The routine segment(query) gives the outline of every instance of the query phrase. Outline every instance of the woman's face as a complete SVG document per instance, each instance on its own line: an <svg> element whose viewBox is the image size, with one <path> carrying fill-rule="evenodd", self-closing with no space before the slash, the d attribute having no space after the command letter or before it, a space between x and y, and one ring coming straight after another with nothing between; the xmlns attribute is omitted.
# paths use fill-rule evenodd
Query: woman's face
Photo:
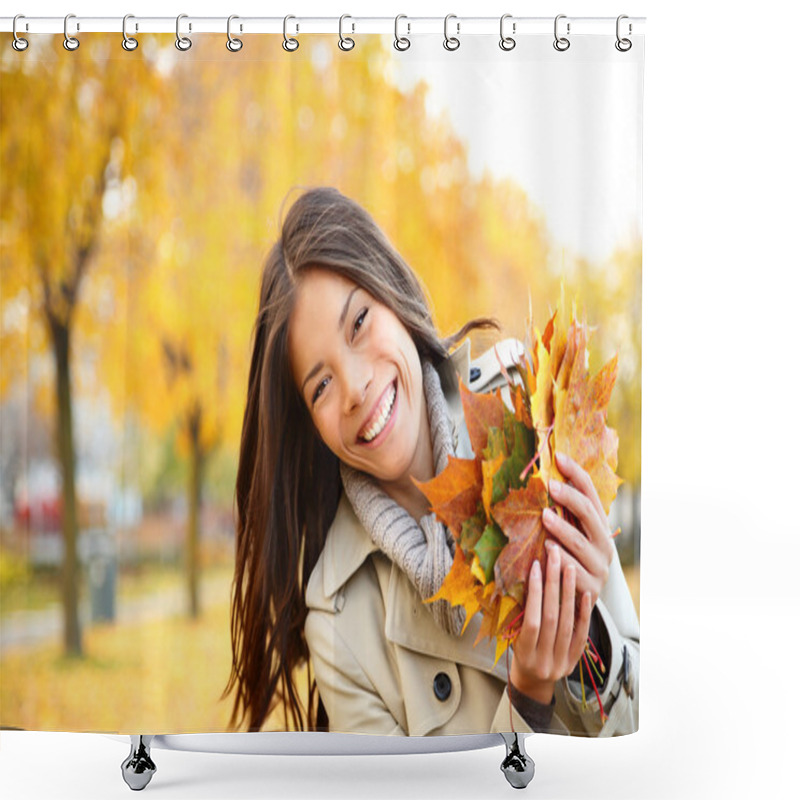
<svg viewBox="0 0 800 800"><path fill-rule="evenodd" d="M322 439L331 451L344 462L386 483L407 478L422 442L424 400L420 359L411 337L397 316L366 291L346 278L322 269L306 272L299 285L296 303L289 321L289 354L293 377Z"/></svg>

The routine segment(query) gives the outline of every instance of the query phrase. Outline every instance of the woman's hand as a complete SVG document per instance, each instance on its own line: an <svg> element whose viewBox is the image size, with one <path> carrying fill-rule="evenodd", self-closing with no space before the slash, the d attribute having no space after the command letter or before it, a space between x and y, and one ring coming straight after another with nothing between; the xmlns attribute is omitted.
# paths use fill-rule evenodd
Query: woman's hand
<svg viewBox="0 0 800 800"><path fill-rule="evenodd" d="M541 566L538 560L534 560L529 577L526 603L521 631L515 643L509 675L509 679L517 690L543 704L549 704L552 699L556 681L571 673L582 654L587 639L592 606L589 592L585 592L580 599L577 621L575 617L576 569L573 564L565 565L562 584L561 548L556 546L550 552L547 563L547 573L544 588L542 584Z"/></svg>
<svg viewBox="0 0 800 800"><path fill-rule="evenodd" d="M572 512L581 526L577 528L551 511L546 509L543 515L543 522L548 533L559 541L564 549L563 556L565 564L574 566L576 570L578 593L590 592L593 607L607 581L614 552L614 544L610 534L606 515L590 477L579 465L561 453L556 453L557 466L570 483L551 480L548 488L555 502Z"/></svg>

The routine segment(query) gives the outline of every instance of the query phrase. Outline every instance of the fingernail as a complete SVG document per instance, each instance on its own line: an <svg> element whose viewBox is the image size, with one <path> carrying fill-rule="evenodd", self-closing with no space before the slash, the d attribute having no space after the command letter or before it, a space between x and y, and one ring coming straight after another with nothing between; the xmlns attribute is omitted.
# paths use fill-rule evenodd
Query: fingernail
<svg viewBox="0 0 800 800"><path fill-rule="evenodd" d="M558 495L560 491L561 487L561 483L553 479L549 480L549 486L551 494Z"/></svg>
<svg viewBox="0 0 800 800"><path fill-rule="evenodd" d="M545 508L543 512L543 517L545 522L548 523L553 522L556 515L550 508Z"/></svg>
<svg viewBox="0 0 800 800"><path fill-rule="evenodd" d="M540 563L537 558L534 562L533 568L534 578L541 578L541 567Z"/></svg>
<svg viewBox="0 0 800 800"><path fill-rule="evenodd" d="M569 463L569 458L565 454L561 452L556 453L557 462L562 466L567 466Z"/></svg>

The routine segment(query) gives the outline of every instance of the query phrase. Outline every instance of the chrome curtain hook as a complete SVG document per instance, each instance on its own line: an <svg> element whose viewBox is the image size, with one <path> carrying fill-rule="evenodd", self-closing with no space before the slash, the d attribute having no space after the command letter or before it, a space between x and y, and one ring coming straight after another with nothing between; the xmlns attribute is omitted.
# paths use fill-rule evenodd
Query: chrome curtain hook
<svg viewBox="0 0 800 800"><path fill-rule="evenodd" d="M407 15L398 15L395 19L394 32L395 36L394 41L394 47L399 51L405 51L409 49L411 45L410 39L406 37L399 37L399 23L400 19L407 19ZM407 34L410 34L410 23L407 23Z"/></svg>
<svg viewBox="0 0 800 800"><path fill-rule="evenodd" d="M352 20L351 15L345 14L340 17L339 22L339 40L338 45L341 50L346 51L352 50L355 46L355 42L352 38L343 36L343 23L346 18ZM353 32L355 31L355 27L354 23L351 23Z"/></svg>
<svg viewBox="0 0 800 800"><path fill-rule="evenodd" d="M564 14L560 14L555 17L554 26L554 35L555 39L553 47L560 52L566 51L570 46L570 42L568 38L559 36L558 28L559 20L568 18ZM570 31L570 23L567 21L566 28L566 34L569 35Z"/></svg>
<svg viewBox="0 0 800 800"><path fill-rule="evenodd" d="M512 19L512 14L503 14L500 20L500 39L499 46L502 50L507 51L513 50L516 45L516 41L511 37L504 36L504 24L506 19ZM515 23L512 23L512 32L516 33L516 28Z"/></svg>
<svg viewBox="0 0 800 800"><path fill-rule="evenodd" d="M188 18L188 14L179 14L176 20L176 40L175 44L176 48L182 51L186 51L192 47L192 41L187 37L182 36L180 32L180 25L181 19ZM191 30L191 24L190 26L190 32Z"/></svg>
<svg viewBox="0 0 800 800"><path fill-rule="evenodd" d="M63 44L64 48L70 51L76 51L80 44L79 39L72 37L68 34L68 22L70 18L76 18L76 14L69 14L65 16L64 25L64 40ZM79 30L79 23L77 26L77 30Z"/></svg>
<svg viewBox="0 0 800 800"><path fill-rule="evenodd" d="M448 24L450 19L457 19L456 14L449 14L445 17L444 24L444 40L443 45L445 49L451 52L457 50L460 46L460 40L455 36L452 37L448 35ZM456 22L456 33L460 33L460 23Z"/></svg>
<svg viewBox="0 0 800 800"><path fill-rule="evenodd" d="M615 46L618 51L622 52L626 52L631 49L632 43L630 39L626 38L621 38L620 33L622 19L628 19L628 15L620 15L616 21L616 39ZM628 25L628 34L632 34L632 27L630 23Z"/></svg>
<svg viewBox="0 0 800 800"><path fill-rule="evenodd" d="M288 52L295 52L299 47L299 41L295 38L289 37L287 31L288 21L296 19L297 18L291 15L287 15L284 19L283 28L283 36L284 40L282 44L284 50Z"/></svg>
<svg viewBox="0 0 800 800"><path fill-rule="evenodd" d="M25 15L18 14L13 18L12 29L13 36L12 47L18 52L22 52L28 48L29 44L27 39L19 37L17 34L17 19L25 19Z"/></svg>
<svg viewBox="0 0 800 800"><path fill-rule="evenodd" d="M123 39L121 45L126 51L134 51L138 46L138 39L127 36L127 20L136 18L131 14L127 14L123 17L122 28Z"/></svg>
<svg viewBox="0 0 800 800"><path fill-rule="evenodd" d="M241 50L243 46L242 40L232 37L231 32L231 23L233 19L239 19L238 15L232 15L228 17L227 26L227 38L226 47L231 52L237 52Z"/></svg>

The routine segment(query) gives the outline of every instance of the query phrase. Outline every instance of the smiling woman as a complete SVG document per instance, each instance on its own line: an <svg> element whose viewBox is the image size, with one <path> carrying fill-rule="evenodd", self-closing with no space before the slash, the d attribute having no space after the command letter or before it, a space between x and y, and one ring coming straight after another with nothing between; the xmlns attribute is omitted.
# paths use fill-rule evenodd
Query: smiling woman
<svg viewBox="0 0 800 800"><path fill-rule="evenodd" d="M417 519L427 512L427 501L411 480L411 476L424 482L434 476L431 440L423 393L421 363L414 343L400 320L390 309L348 278L328 270L310 269L299 281L295 306L289 322L289 350L293 373L310 413L311 419L325 444L342 461L375 477L386 492L402 506L414 505ZM309 371L308 362L321 358Z"/></svg>
<svg viewBox="0 0 800 800"><path fill-rule="evenodd" d="M236 691L232 727L241 713L249 730L260 730L273 709L283 708L285 726L349 732L414 735L479 733L530 730L597 735L597 714L566 686L590 632L612 673L638 664L638 624L604 517L592 520L591 531L565 531L584 542L576 559L549 557L546 574L531 568L523 626L510 664L496 663L490 642L473 647L475 619L462 637L464 610L443 600L423 602L437 592L453 563L455 544L451 531L434 516L417 484L442 473L452 456L472 458L458 387L459 377L475 391L489 391L505 384L503 373L513 373L521 345L508 339L473 363L468 342L450 351L471 329L499 327L493 319L473 319L448 339L437 334L422 284L364 209L332 188L305 191L290 209L263 271L237 478L237 552L232 613L233 667L226 692ZM598 678L606 709L616 708L602 735L635 731L637 723L632 697ZM581 468L564 467L572 485L564 505L582 506L597 493ZM301 698L297 670L306 667L307 696Z"/></svg>

